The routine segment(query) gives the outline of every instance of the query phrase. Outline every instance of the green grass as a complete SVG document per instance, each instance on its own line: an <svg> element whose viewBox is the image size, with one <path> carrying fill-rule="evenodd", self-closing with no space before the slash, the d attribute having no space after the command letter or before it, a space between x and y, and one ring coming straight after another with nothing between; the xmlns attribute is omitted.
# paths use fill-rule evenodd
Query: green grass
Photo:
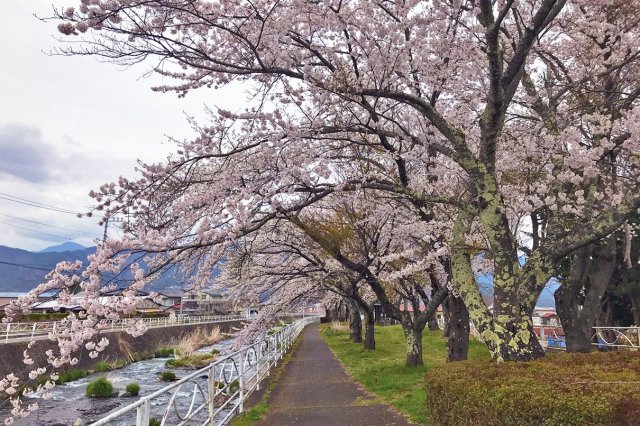
<svg viewBox="0 0 640 426"><path fill-rule="evenodd" d="M140 389L140 385L136 382L132 382L132 383L127 384L126 389L125 387L126 392L130 394L132 396L137 396L139 393Z"/></svg>
<svg viewBox="0 0 640 426"><path fill-rule="evenodd" d="M330 324L321 325L321 334L332 350L345 366L351 375L382 402L389 404L408 416L412 421L422 424L431 424L427 410L427 400L424 382L424 372L445 363L447 355L446 339L442 337L442 332L425 330L423 334L423 353L424 367L416 368L405 367L406 349L404 334L400 325L380 327L375 328L376 349L372 351L365 350L362 345L350 342L348 326L344 331L333 331ZM484 344L472 339L469 345L469 359L490 359L489 352Z"/></svg>
<svg viewBox="0 0 640 426"><path fill-rule="evenodd" d="M112 370L112 365L105 361L100 361L95 364L93 368L94 372L107 372Z"/></svg>
<svg viewBox="0 0 640 426"><path fill-rule="evenodd" d="M103 398L107 398L112 396L113 392L113 387L111 382L105 377L100 377L88 383L86 390L86 395L96 397Z"/></svg>
<svg viewBox="0 0 640 426"><path fill-rule="evenodd" d="M160 348L155 351L154 355L156 358L160 358L173 357L174 353L174 349L172 348Z"/></svg>
<svg viewBox="0 0 640 426"><path fill-rule="evenodd" d="M77 370L72 370L59 373L58 378L55 382L57 385L61 385L65 383L77 380L85 377L89 374L86 370L81 369Z"/></svg>
<svg viewBox="0 0 640 426"><path fill-rule="evenodd" d="M165 381L172 381L176 380L176 374L170 371L163 371L160 375L160 380Z"/></svg>
<svg viewBox="0 0 640 426"><path fill-rule="evenodd" d="M275 387L283 371L300 343L300 338L297 338L290 349L274 372L273 377L269 383L259 403L254 406L237 417L232 418L231 422L231 426L251 426L263 418L268 413L270 406L268 403L269 398L272 391Z"/></svg>
<svg viewBox="0 0 640 426"><path fill-rule="evenodd" d="M165 367L170 368L176 368L197 369L202 368L210 364L216 360L218 354L206 353L202 354L198 353L198 354L187 355L176 358L172 358L168 359L165 363Z"/></svg>

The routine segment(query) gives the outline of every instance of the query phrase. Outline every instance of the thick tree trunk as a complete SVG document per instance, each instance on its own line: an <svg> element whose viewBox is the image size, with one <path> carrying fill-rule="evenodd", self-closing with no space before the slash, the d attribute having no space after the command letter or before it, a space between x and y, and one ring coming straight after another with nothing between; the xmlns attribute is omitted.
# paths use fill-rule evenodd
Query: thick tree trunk
<svg viewBox="0 0 640 426"><path fill-rule="evenodd" d="M640 326L640 298L634 295L630 297L631 303L634 322L635 327L636 326Z"/></svg>
<svg viewBox="0 0 640 426"><path fill-rule="evenodd" d="M443 312L443 336L445 337L449 337L450 333L450 314L448 308L448 303L445 301L446 302L442 304ZM453 296L449 295L448 298ZM466 311L466 306L465 309ZM468 311L467 314L468 316Z"/></svg>
<svg viewBox="0 0 640 426"><path fill-rule="evenodd" d="M529 361L543 357L545 353L533 329L532 320L513 320L506 323L497 325L494 329L492 338L485 340L489 349L492 354L493 359L504 361ZM482 337L486 339L487 335L485 332Z"/></svg>
<svg viewBox="0 0 640 426"><path fill-rule="evenodd" d="M469 320L469 313L464 304L461 298L457 297L450 293L443 305L443 309L448 313L449 319L447 322L448 340L447 346L448 350L448 362L466 360L468 355L470 325Z"/></svg>
<svg viewBox="0 0 640 426"><path fill-rule="evenodd" d="M375 316L372 308L370 311L365 313L365 330L364 347L365 349L374 350L375 348L375 339L374 335L375 327Z"/></svg>
<svg viewBox="0 0 640 426"><path fill-rule="evenodd" d="M436 314L432 315L428 321L428 329L431 331L435 331L440 329L439 325L438 324Z"/></svg>
<svg viewBox="0 0 640 426"><path fill-rule="evenodd" d="M358 305L354 302L350 302L349 307L349 318L350 336L350 340L356 343L362 343L362 324L360 312Z"/></svg>
<svg viewBox="0 0 640 426"><path fill-rule="evenodd" d="M591 351L592 328L596 319L603 296L610 281L615 267L616 244L614 234L601 241L593 251L589 248L580 249L574 254L567 282L562 284L555 294L556 306L565 334L567 351L586 353Z"/></svg>
<svg viewBox="0 0 640 426"><path fill-rule="evenodd" d="M422 330L418 330L411 325L413 324L402 324L402 325L406 340L406 367L419 367L424 365L423 359Z"/></svg>

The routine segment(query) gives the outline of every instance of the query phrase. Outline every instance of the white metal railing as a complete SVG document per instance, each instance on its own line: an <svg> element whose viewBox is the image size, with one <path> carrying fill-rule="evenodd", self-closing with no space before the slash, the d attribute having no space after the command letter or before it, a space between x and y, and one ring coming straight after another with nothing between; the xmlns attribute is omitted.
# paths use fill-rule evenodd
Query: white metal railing
<svg viewBox="0 0 640 426"><path fill-rule="evenodd" d="M593 332L591 340L591 344L601 349L609 348L628 349L640 349L640 327L636 326L630 327L593 327ZM556 349L566 349L564 331L562 326L534 326L534 330L539 340L546 346Z"/></svg>
<svg viewBox="0 0 640 426"><path fill-rule="evenodd" d="M593 327L594 333L592 337L592 345L602 348L610 347L617 348L631 348L640 349L640 327L635 326L633 327Z"/></svg>
<svg viewBox="0 0 640 426"><path fill-rule="evenodd" d="M114 331L121 331L126 329L131 326L134 321L142 320L143 324L148 328L156 328L185 325L195 325L246 319L244 314L238 315L193 316L188 316L173 318L168 317L146 318L138 318L111 320L101 320L95 327L105 332ZM0 323L0 344L7 343L17 340L33 339L48 335L59 330L60 327L64 327L64 322L58 321L47 321L45 322L23 323Z"/></svg>
<svg viewBox="0 0 640 426"><path fill-rule="evenodd" d="M253 390L259 390L260 383L290 348L296 338L308 323L317 321L319 317L308 317L298 320L275 333L217 360L208 366L192 373L164 388L141 398L137 401L110 414L90 426L113 425L129 425L148 426L152 418L159 420L161 426L193 424L217 426L226 424L236 413L241 413L244 409L244 403Z"/></svg>

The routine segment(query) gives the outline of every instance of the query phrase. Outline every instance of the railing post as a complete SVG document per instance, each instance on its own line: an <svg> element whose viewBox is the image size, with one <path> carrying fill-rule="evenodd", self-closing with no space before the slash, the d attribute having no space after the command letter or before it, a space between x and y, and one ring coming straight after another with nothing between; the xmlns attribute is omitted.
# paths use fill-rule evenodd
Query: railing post
<svg viewBox="0 0 640 426"><path fill-rule="evenodd" d="M244 371L243 358L245 357L239 354L239 375L238 379L239 387L239 399L238 412L241 413L244 411Z"/></svg>
<svg viewBox="0 0 640 426"><path fill-rule="evenodd" d="M146 399L142 405L137 408L136 426L148 426L150 419L150 400Z"/></svg>
<svg viewBox="0 0 640 426"><path fill-rule="evenodd" d="M215 381L215 365L211 365L209 370L208 379L208 402L207 400L208 405L209 419L211 421L208 423L212 426L214 425L214 415L215 407L214 402L216 390Z"/></svg>
<svg viewBox="0 0 640 426"><path fill-rule="evenodd" d="M8 343L10 330L11 324L12 323L7 323L6 330L6 336L5 343Z"/></svg>
<svg viewBox="0 0 640 426"><path fill-rule="evenodd" d="M33 340L35 333L37 323L34 322L32 326L31 340Z"/></svg>

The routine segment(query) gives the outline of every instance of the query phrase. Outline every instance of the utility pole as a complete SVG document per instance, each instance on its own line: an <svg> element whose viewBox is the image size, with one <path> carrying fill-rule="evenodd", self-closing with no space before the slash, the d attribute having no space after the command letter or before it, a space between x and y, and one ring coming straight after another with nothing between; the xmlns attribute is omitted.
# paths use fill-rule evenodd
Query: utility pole
<svg viewBox="0 0 640 426"><path fill-rule="evenodd" d="M106 242L107 236L108 227L109 223L121 223L125 220L122 218L106 218L105 221L104 226L104 230L102 242L103 244Z"/></svg>

